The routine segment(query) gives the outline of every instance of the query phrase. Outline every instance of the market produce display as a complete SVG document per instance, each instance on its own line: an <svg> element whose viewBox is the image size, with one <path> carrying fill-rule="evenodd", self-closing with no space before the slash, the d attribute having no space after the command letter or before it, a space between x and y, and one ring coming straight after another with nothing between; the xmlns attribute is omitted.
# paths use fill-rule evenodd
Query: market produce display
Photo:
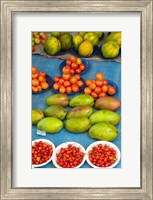
<svg viewBox="0 0 153 200"><path fill-rule="evenodd" d="M48 33L44 45L44 50L51 55L56 55L63 51L68 51L70 55L64 61L57 58L44 58L38 55L33 55L32 58L32 119L32 136L33 140L46 138L54 144L56 148L63 143L70 142L75 142L81 145L86 149L90 145L96 141L107 141L118 146L120 152L121 142L121 85L120 76L121 74L120 63L116 62L106 62L90 61L89 57L90 57L103 36L103 32L79 32L76 34L56 32L51 32L49 36ZM85 151L82 152L78 146L74 148L73 144L70 144L58 150L55 157L53 155L53 160L41 167L76 168L81 167L86 168L95 167L106 168L111 166L116 167L120 167L120 159L115 155L116 150L106 145L99 145L92 149L90 153ZM121 34L110 33L110 34L106 39L104 45L106 44L117 45L120 51L121 43ZM43 161L45 151L35 155L35 165L39 160ZM80 56L87 57L82 59L81 57L71 54L71 48L73 48ZM94 160L93 151L95 154L98 148L102 153L97 155L97 160ZM107 48L106 50L109 57L114 56L113 47L110 52ZM47 75L51 78L52 82L51 84L47 81ZM108 159L107 155L107 150L110 155ZM72 151L77 151L75 156ZM32 156L33 161L35 153ZM92 164L88 163L88 159Z"/></svg>

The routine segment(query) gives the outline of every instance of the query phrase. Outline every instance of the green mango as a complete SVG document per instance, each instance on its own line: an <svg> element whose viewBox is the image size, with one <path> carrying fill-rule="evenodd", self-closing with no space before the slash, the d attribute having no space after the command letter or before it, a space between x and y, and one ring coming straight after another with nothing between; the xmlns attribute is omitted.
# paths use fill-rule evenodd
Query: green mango
<svg viewBox="0 0 153 200"><path fill-rule="evenodd" d="M111 141L115 140L118 135L118 131L116 127L113 125L109 123L105 122L101 122L99 123L98 123L92 126L89 131L89 137L100 140L107 141Z"/></svg>
<svg viewBox="0 0 153 200"><path fill-rule="evenodd" d="M60 36L59 40L61 44L61 50L67 50L71 48L72 44L72 38L73 38L71 34L69 33L64 33Z"/></svg>
<svg viewBox="0 0 153 200"><path fill-rule="evenodd" d="M48 96L46 99L46 101L47 105L51 106L52 105L59 105L63 107L66 107L69 103L68 96L65 94L56 94L54 95Z"/></svg>
<svg viewBox="0 0 153 200"><path fill-rule="evenodd" d="M104 32L95 32L98 36L100 39L102 37L103 33Z"/></svg>
<svg viewBox="0 0 153 200"><path fill-rule="evenodd" d="M55 37L51 36L52 37L48 37L45 43L44 48L47 53L51 55L54 55L58 53L59 51L60 53L61 48L61 44L59 40Z"/></svg>
<svg viewBox="0 0 153 200"><path fill-rule="evenodd" d="M78 118L71 118L65 121L65 127L68 131L76 133L86 132L91 126L90 120L86 117L82 117Z"/></svg>
<svg viewBox="0 0 153 200"><path fill-rule="evenodd" d="M78 48L78 54L81 56L88 57L92 55L94 48L93 50L93 46L91 42L86 40L87 41L83 41Z"/></svg>
<svg viewBox="0 0 153 200"><path fill-rule="evenodd" d="M83 38L84 38L84 35L88 32L79 32L78 34Z"/></svg>
<svg viewBox="0 0 153 200"><path fill-rule="evenodd" d="M39 120L40 121L43 117L44 119L44 113L40 110L32 110L32 124L37 124Z"/></svg>
<svg viewBox="0 0 153 200"><path fill-rule="evenodd" d="M120 47L121 45L121 32L112 32L106 39L106 43L108 41L112 41L116 42Z"/></svg>
<svg viewBox="0 0 153 200"><path fill-rule="evenodd" d="M73 36L73 47L75 51L77 51L79 46L83 41L82 37L79 35L75 35L77 36Z"/></svg>
<svg viewBox="0 0 153 200"><path fill-rule="evenodd" d="M59 32L51 32L51 36L58 38L60 37L61 33Z"/></svg>
<svg viewBox="0 0 153 200"><path fill-rule="evenodd" d="M86 34L85 33L84 40L89 41L92 43L93 47L95 47L98 43L99 42L99 38L97 34L95 33L90 32Z"/></svg>
<svg viewBox="0 0 153 200"><path fill-rule="evenodd" d="M70 100L69 105L72 107L81 106L85 106L85 105L89 106L93 106L94 102L94 98L91 96L87 94L80 94L74 97Z"/></svg>
<svg viewBox="0 0 153 200"><path fill-rule="evenodd" d="M66 119L74 118L79 117L89 117L93 112L93 108L89 106L78 106L76 107L75 107L68 112L66 116Z"/></svg>
<svg viewBox="0 0 153 200"><path fill-rule="evenodd" d="M91 118L89 118L92 124L95 124L101 122L106 122L110 123L114 125L117 125L120 121L120 116L116 113L112 111L108 110L100 110L95 112L89 117Z"/></svg>
<svg viewBox="0 0 153 200"><path fill-rule="evenodd" d="M45 131L49 133L54 133L58 132L62 129L63 125L62 121L56 118L52 117L48 117L46 118L45 118L39 121L37 125L37 128L40 130Z"/></svg>
<svg viewBox="0 0 153 200"><path fill-rule="evenodd" d="M120 48L118 44L116 42L112 41L107 41L109 42L104 43L101 48L101 52L103 56L103 57L108 58L115 58L119 53Z"/></svg>
<svg viewBox="0 0 153 200"><path fill-rule="evenodd" d="M62 120L64 119L66 115L66 110L61 106L57 105L53 105L49 107L44 110L44 113L46 117L54 117L59 119Z"/></svg>

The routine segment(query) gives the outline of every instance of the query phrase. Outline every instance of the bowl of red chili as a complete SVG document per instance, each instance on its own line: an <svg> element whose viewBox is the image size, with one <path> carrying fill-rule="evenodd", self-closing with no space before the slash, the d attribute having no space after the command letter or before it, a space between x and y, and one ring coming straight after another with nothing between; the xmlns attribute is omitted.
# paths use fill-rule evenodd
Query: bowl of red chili
<svg viewBox="0 0 153 200"><path fill-rule="evenodd" d="M86 160L91 167L96 168L112 168L116 166L119 163L120 159L120 151L116 145L110 142L104 141L97 141L88 146L87 150L86 148L86 153L87 155Z"/></svg>
<svg viewBox="0 0 153 200"><path fill-rule="evenodd" d="M58 168L77 168L81 167L84 163L86 158L85 151L84 147L80 144L75 142L66 142L61 144L57 147L56 148L55 153L53 159L53 164Z"/></svg>
<svg viewBox="0 0 153 200"><path fill-rule="evenodd" d="M52 159L54 154L55 148L54 144L49 140L43 139L38 139L33 141L32 142L32 166L33 168L37 167L41 167L49 163Z"/></svg>

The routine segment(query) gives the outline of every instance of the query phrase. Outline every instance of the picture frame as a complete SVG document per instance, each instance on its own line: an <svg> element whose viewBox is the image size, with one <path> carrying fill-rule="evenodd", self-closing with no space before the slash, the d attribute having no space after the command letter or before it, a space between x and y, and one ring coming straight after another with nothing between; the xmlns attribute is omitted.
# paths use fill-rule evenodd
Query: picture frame
<svg viewBox="0 0 153 200"><path fill-rule="evenodd" d="M147 199L152 200L152 183L153 179L152 174L152 168L153 164L152 159L152 123L153 125L152 108L152 82L153 78L152 73L152 52L153 43L152 42L153 37L152 30L152 0L142 1L106 1L79 1L59 1L9 1L5 0L1 2L1 79L1 156L1 199L43 199L112 199L139 199L143 200ZM13 160L12 156L13 134L12 135L13 129L12 127L13 123L13 103L12 99L13 95L12 84L12 72L13 60L12 53L13 49L12 32L12 16L14 12L60 12L117 12L139 12L141 15L141 83L141 148L141 187L137 188L12 188L12 181L13 177L12 170L12 164Z"/></svg>

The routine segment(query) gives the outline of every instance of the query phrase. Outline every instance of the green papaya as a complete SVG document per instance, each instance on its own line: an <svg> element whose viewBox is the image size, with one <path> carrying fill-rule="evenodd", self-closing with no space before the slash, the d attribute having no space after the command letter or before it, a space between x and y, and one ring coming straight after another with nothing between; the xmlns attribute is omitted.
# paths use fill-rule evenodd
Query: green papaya
<svg viewBox="0 0 153 200"><path fill-rule="evenodd" d="M63 107L66 107L69 103L68 96L65 94L57 94L49 96L46 98L46 102L49 106L54 105L59 105Z"/></svg>
<svg viewBox="0 0 153 200"><path fill-rule="evenodd" d="M107 41L109 42L104 43L101 48L101 52L104 58L115 58L119 53L120 48L118 44L116 42L112 41Z"/></svg>
<svg viewBox="0 0 153 200"><path fill-rule="evenodd" d="M112 41L116 42L120 47L121 45L121 32L111 32L111 33L106 39L106 43L108 41Z"/></svg>
<svg viewBox="0 0 153 200"><path fill-rule="evenodd" d="M120 116L116 113L112 111L108 110L100 110L95 112L89 117L91 118L89 118L92 124L95 124L101 122L106 122L110 123L114 125L117 125L120 121Z"/></svg>
<svg viewBox="0 0 153 200"><path fill-rule="evenodd" d="M109 123L105 122L102 122L98 123L92 126L89 131L89 137L100 140L108 141L112 141L115 140L118 135L118 129L113 125Z"/></svg>
<svg viewBox="0 0 153 200"><path fill-rule="evenodd" d="M66 116L66 120L67 119L79 117L89 117L93 112L93 108L90 106L78 106L76 107L75 107L68 112Z"/></svg>
<svg viewBox="0 0 153 200"><path fill-rule="evenodd" d="M86 132L91 126L90 120L86 117L81 117L79 118L71 118L65 121L65 127L68 131L76 133L79 133Z"/></svg>
<svg viewBox="0 0 153 200"><path fill-rule="evenodd" d="M62 121L56 118L52 117L47 117L43 119L38 122L37 127L39 130L45 131L49 133L54 133L58 132L62 129L63 125Z"/></svg>
<svg viewBox="0 0 153 200"><path fill-rule="evenodd" d="M46 117L54 117L59 119L62 120L64 119L66 115L66 110L61 106L57 105L53 105L51 106L50 106L44 110L44 113Z"/></svg>
<svg viewBox="0 0 153 200"><path fill-rule="evenodd" d="M44 119L44 113L40 110L32 110L32 124L37 124L39 120L40 121L43 117Z"/></svg>
<svg viewBox="0 0 153 200"><path fill-rule="evenodd" d="M70 100L69 104L71 107L82 106L88 105L89 106L93 106L94 102L94 98L91 96L87 94L80 94L74 97Z"/></svg>

